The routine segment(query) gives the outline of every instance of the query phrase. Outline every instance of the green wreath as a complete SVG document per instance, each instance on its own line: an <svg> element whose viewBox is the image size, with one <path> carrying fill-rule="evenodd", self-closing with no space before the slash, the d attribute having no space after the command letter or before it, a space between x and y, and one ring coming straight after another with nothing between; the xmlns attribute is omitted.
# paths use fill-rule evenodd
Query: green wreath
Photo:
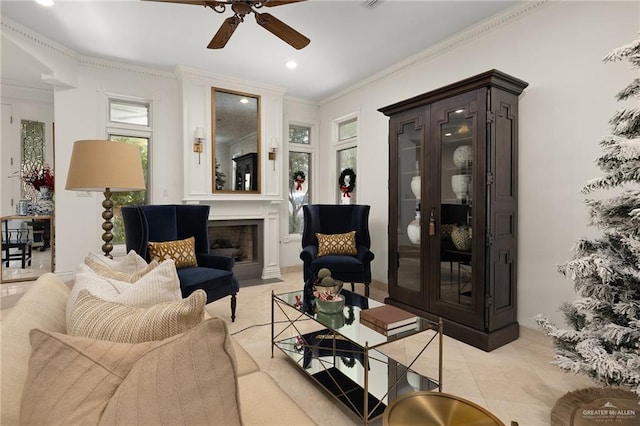
<svg viewBox="0 0 640 426"><path fill-rule="evenodd" d="M351 197L351 193L355 189L356 183L356 174L352 168L347 168L342 171L339 177L339 187L343 194L343 197ZM347 185L346 181L346 177L349 177L349 181Z"/></svg>
<svg viewBox="0 0 640 426"><path fill-rule="evenodd" d="M302 171L298 171L293 174L293 184L297 186L295 186L295 190L300 190L302 189L302 185L305 181L306 180L306 176L304 172Z"/></svg>

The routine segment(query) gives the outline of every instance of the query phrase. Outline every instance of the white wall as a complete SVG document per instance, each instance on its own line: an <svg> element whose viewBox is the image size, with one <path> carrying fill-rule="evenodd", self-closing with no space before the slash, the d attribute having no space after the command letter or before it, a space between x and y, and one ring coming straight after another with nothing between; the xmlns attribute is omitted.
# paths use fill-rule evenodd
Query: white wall
<svg viewBox="0 0 640 426"><path fill-rule="evenodd" d="M557 265L569 260L574 242L586 233L586 210L579 190L586 180L600 174L593 161L600 153L598 142L609 130L608 121L617 108L614 95L639 74L630 69L628 63L604 65L601 60L608 51L636 39L639 26L639 2L552 2L508 23L484 32L455 48L407 66L351 92L322 104L320 110L322 144L321 161L327 160L332 153L330 141L332 119L360 110L359 162L359 203L371 204L372 251L377 255L372 265L374 280L387 281L387 221L388 213L387 190L388 169L387 118L376 109L494 68L529 82L529 86L520 97L518 268L518 320L522 325L535 326L532 317L539 313L549 314L554 321L561 321L557 312L560 302L574 298L572 282L564 279L556 270ZM334 192L327 188L323 193L323 201L332 202Z"/></svg>
<svg viewBox="0 0 640 426"><path fill-rule="evenodd" d="M183 142L181 134L181 105L177 80L171 75L149 72L139 73L81 64L78 68L78 86L74 88L55 90L56 151L56 180L60 189L56 191L56 273L65 275L72 274L89 251L100 252L102 231L101 204L104 198L101 193L92 193L88 198L85 193L62 190L66 181L68 167L74 141L84 139L106 139L107 100L108 94L119 94L152 100L152 123L153 133L150 150L151 163L149 197L153 204L180 203L182 198ZM104 166L109 167L109 162L118 160L105 157Z"/></svg>

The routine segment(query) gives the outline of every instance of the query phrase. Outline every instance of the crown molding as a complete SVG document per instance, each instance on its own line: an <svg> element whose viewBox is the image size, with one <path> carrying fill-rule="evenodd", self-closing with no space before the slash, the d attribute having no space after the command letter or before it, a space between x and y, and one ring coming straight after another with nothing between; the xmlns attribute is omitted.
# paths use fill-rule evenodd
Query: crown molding
<svg viewBox="0 0 640 426"><path fill-rule="evenodd" d="M15 38L27 41L56 54L64 57L68 59L77 60L78 56L74 51L61 44L57 43L10 19L4 16L0 15L0 27L2 31L14 36Z"/></svg>
<svg viewBox="0 0 640 426"><path fill-rule="evenodd" d="M164 71L153 68L103 59L89 56L80 56L78 59L78 63L84 66L103 69L111 71L117 71L135 74L150 78L158 78L175 80L175 76L173 72Z"/></svg>
<svg viewBox="0 0 640 426"><path fill-rule="evenodd" d="M311 100L302 98L289 96L285 96L284 99L286 102L295 103L311 106L315 107L319 107L320 103L316 101Z"/></svg>
<svg viewBox="0 0 640 426"><path fill-rule="evenodd" d="M175 75L179 80L198 79L209 81L212 80L216 80L226 85L245 87L249 87L249 90L259 91L263 93L268 92L276 96L283 96L287 89L278 86L270 85L254 81L243 80L232 76L219 74L199 69L189 67L182 65L178 65L175 69Z"/></svg>
<svg viewBox="0 0 640 426"><path fill-rule="evenodd" d="M53 88L50 84L44 83L6 79L2 78L4 79L0 79L0 84L2 87L20 89L25 89L37 91L51 94L54 92Z"/></svg>
<svg viewBox="0 0 640 426"><path fill-rule="evenodd" d="M318 105L323 105L347 95L374 82L385 78L397 72L415 65L419 63L430 61L443 54L453 50L460 46L476 39L487 33L501 28L511 23L515 20L523 17L532 13L541 7L550 4L551 0L540 0L536 1L526 1L525 4L516 6L504 12L486 19L452 36L385 69L365 79L358 83L340 91L320 101Z"/></svg>

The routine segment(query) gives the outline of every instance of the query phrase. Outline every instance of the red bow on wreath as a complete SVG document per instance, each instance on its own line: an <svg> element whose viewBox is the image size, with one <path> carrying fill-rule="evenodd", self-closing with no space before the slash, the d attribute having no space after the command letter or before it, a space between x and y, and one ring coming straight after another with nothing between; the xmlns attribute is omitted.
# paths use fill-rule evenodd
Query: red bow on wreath
<svg viewBox="0 0 640 426"><path fill-rule="evenodd" d="M302 184L306 181L303 179L298 177L295 179L296 185L296 190L301 190L302 188Z"/></svg>
<svg viewBox="0 0 640 426"><path fill-rule="evenodd" d="M351 197L351 193L348 186L342 185L340 188L343 193L343 197L347 197L349 198Z"/></svg>

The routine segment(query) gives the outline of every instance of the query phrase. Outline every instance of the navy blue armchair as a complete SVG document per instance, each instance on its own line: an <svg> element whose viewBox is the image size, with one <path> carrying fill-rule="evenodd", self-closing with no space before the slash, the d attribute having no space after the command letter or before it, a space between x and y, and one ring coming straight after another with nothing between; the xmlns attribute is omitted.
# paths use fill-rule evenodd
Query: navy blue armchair
<svg viewBox="0 0 640 426"><path fill-rule="evenodd" d="M187 297L194 291L198 289L204 289L207 295L207 303L231 295L231 320L235 321L236 301L236 295L239 290L239 284L233 273L234 259L229 257L210 255L210 248L208 230L209 206L193 205L144 205L142 206L122 206L122 215L124 223L126 247L127 251L134 250L142 257L149 261L148 242L161 242L172 241L195 237L195 251L198 266L178 268L177 272L183 297Z"/></svg>
<svg viewBox="0 0 640 426"><path fill-rule="evenodd" d="M300 256L304 263L304 278L305 282L317 276L318 271L323 268L328 268L332 273L332 277L342 281L351 283L352 291L354 290L354 283L363 283L365 287L365 296L369 296L369 285L371 281L371 262L374 258L374 254L370 250L371 243L368 222L370 205L330 205L316 204L303 206L304 226L302 237L302 249ZM355 231L357 255L328 255L318 257L318 241L316 233L327 234L343 234L351 231Z"/></svg>

